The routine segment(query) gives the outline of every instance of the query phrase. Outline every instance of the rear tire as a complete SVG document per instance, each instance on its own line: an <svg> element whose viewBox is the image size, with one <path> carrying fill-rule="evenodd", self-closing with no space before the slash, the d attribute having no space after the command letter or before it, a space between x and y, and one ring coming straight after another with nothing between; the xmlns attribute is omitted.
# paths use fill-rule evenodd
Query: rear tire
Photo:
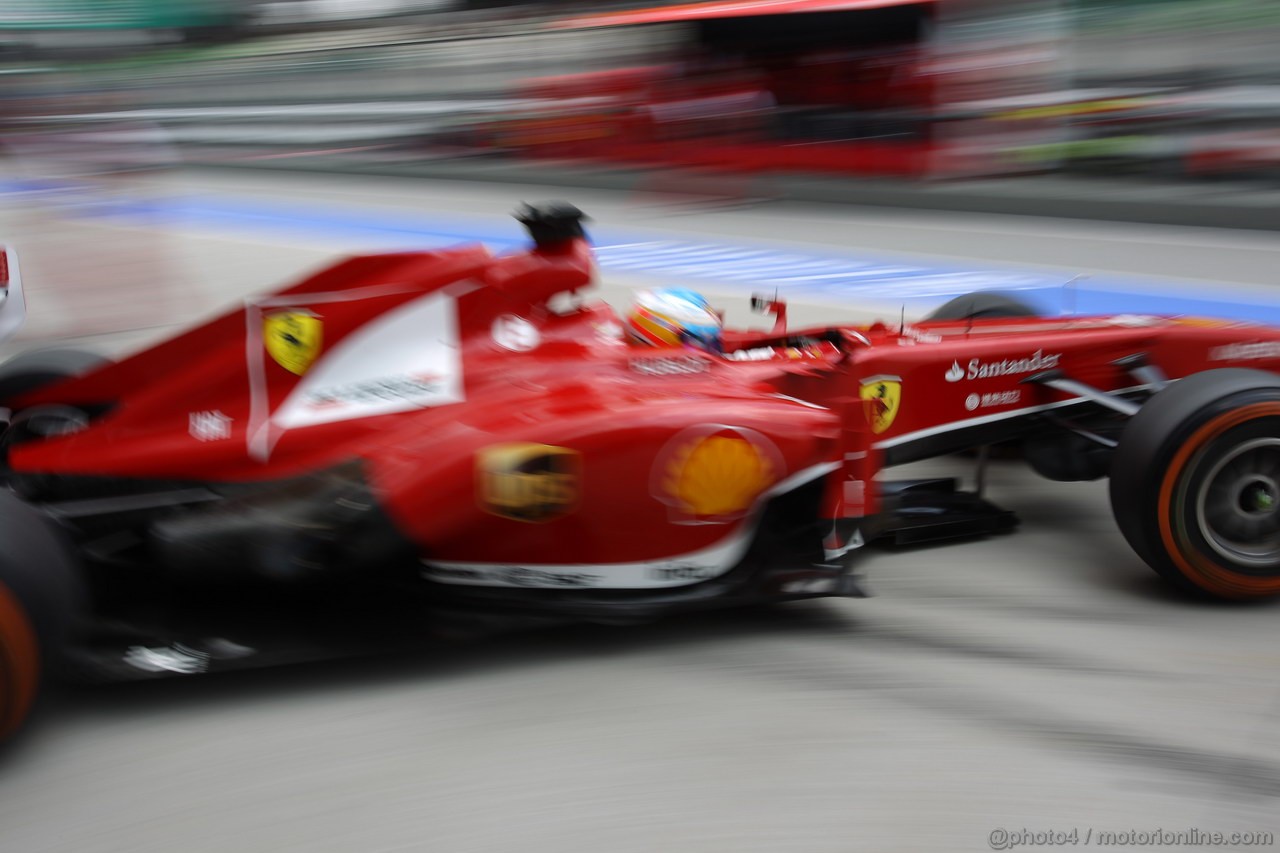
<svg viewBox="0 0 1280 853"><path fill-rule="evenodd" d="M21 600L4 582L0 581L0 745L19 729L30 712L39 688L41 663L38 638L33 625Z"/></svg>
<svg viewBox="0 0 1280 853"><path fill-rule="evenodd" d="M82 375L110 363L109 359L95 353L71 349L50 349L21 353L0 365L0 404L59 381Z"/></svg>
<svg viewBox="0 0 1280 853"><path fill-rule="evenodd" d="M0 744L14 735L29 716L44 678L58 667L84 605L83 583L70 548L48 518L10 493L0 491L0 539L5 545L0 551Z"/></svg>
<svg viewBox="0 0 1280 853"><path fill-rule="evenodd" d="M1262 370L1220 369L1192 375L1160 391L1128 422L1116 449L1111 471L1110 494L1115 520L1132 547L1158 574L1184 589L1200 595L1233 600L1266 598L1280 594L1280 377Z"/></svg>
<svg viewBox="0 0 1280 853"><path fill-rule="evenodd" d="M47 386L82 375L111 363L109 359L92 352L69 349L49 349L23 353L0 365L0 405L4 405ZM7 457L8 449L14 445L33 438L41 438L78 431L88 423L89 415L74 407L55 405L36 405L11 414L10 422L0 435L0 463Z"/></svg>

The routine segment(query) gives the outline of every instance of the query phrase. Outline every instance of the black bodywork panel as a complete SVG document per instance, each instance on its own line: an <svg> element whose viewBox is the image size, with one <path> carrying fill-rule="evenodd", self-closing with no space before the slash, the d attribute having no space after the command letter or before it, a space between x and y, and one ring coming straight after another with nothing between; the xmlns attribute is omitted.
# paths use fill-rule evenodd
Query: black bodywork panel
<svg viewBox="0 0 1280 853"><path fill-rule="evenodd" d="M340 555L370 539L392 539L388 522L372 509L358 515L349 540L336 524L311 530L298 553L308 571L281 571L278 560L293 560L284 548L257 555L244 538L218 545L213 552L235 562L226 566L196 565L179 572L160 572L143 563L118 560L91 564L96 613L69 654L70 672L87 681L143 679L375 654L544 625L576 622L631 623L650 621L668 613L830 596L865 595L852 570L860 547L829 560L821 544L832 522L816 520L823 483L816 481L765 506L757 535L740 564L724 575L682 587L649 591L516 589L449 586L423 580L416 560L381 540L375 559L354 572ZM295 543L299 523L333 518L332 507L375 507L352 468L341 472L218 500L165 509L156 524L199 564L208 560L197 546L211 530L242 531L264 502L275 508L264 519L284 520L277 541ZM848 531L857 530L860 544L904 545L997 533L1014 528L1015 515L957 487L956 480L944 478L881 483L886 512L870 518L845 521ZM318 544L329 544L342 568L327 572L315 561ZM267 499L272 495L289 498L275 504ZM255 536L266 536L267 524Z"/></svg>

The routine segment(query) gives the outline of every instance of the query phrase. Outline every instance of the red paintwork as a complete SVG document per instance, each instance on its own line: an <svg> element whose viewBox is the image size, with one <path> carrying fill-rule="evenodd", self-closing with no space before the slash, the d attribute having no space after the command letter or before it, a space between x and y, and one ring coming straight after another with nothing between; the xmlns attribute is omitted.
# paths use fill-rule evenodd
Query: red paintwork
<svg viewBox="0 0 1280 853"><path fill-rule="evenodd" d="M971 367L1041 355L1073 378L1110 391L1136 384L1114 361L1139 351L1172 378L1223 365L1280 369L1280 346L1219 349L1237 343L1280 342L1276 329L1237 323L1124 317L986 321L843 329L844 353L828 343L801 350L771 344L768 332L727 335L729 346L769 358L740 361L689 352L631 348L612 335L613 311L598 302L558 314L547 305L552 296L588 286L594 271L590 248L580 239L552 252L537 250L494 258L483 247L355 258L333 266L271 297L277 306L326 292L368 297L333 303L324 312L325 347L419 296L448 289L454 294L463 368L464 402L284 430L265 459L251 453L244 427L250 416L247 360L254 354L244 310L236 311L109 367L18 400L19 406L56 402L116 404L82 433L15 446L9 464L20 472L223 482L279 479L360 457L380 501L402 529L436 559L505 562L536 554L542 563L610 563L663 558L712 546L747 522L747 512L697 520L674 513L661 479L674 466L672 438L690 428L713 424L755 431L772 485L826 462L840 466L826 476L825 515L854 517L876 511L873 479L886 446L1069 397L1047 388L1019 383L1032 371L968 379ZM576 506L549 521L520 521L486 512L478 498L477 457L486 448L510 442L534 442L577 451L581 464ZM541 342L529 352L511 352L494 342L493 322L505 313L523 317L536 328ZM892 407L860 396L865 379L898 376L902 392L895 418L879 435L872 431L873 416ZM229 438L199 441L188 427L190 414L214 409L231 418ZM274 406L300 379L267 359L267 388ZM700 370L686 375L652 375L635 367L658 357ZM967 374L955 382L945 376L955 363Z"/></svg>

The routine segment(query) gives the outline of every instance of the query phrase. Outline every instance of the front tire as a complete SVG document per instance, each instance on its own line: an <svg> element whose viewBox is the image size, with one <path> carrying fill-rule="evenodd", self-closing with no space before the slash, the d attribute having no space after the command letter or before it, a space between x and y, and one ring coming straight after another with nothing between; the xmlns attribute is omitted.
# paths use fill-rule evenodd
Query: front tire
<svg viewBox="0 0 1280 853"><path fill-rule="evenodd" d="M1233 600L1266 598L1280 594L1280 377L1264 371L1220 368L1184 378L1158 393L1133 417L1121 436L1112 464L1110 490L1113 515L1130 545L1158 574L1184 589L1200 595Z"/></svg>
<svg viewBox="0 0 1280 853"><path fill-rule="evenodd" d="M1040 313L1030 305L1010 295L996 291L978 291L955 297L939 307L925 317L925 321L949 321L983 319L998 319L1032 317L1037 317Z"/></svg>

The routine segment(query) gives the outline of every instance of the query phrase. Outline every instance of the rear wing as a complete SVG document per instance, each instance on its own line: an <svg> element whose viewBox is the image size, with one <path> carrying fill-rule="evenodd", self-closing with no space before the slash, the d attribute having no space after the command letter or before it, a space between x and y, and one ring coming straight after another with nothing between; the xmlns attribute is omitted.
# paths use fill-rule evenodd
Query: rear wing
<svg viewBox="0 0 1280 853"><path fill-rule="evenodd" d="M26 309L17 256L15 251L9 247L0 247L0 341L7 339L18 331L26 320Z"/></svg>

